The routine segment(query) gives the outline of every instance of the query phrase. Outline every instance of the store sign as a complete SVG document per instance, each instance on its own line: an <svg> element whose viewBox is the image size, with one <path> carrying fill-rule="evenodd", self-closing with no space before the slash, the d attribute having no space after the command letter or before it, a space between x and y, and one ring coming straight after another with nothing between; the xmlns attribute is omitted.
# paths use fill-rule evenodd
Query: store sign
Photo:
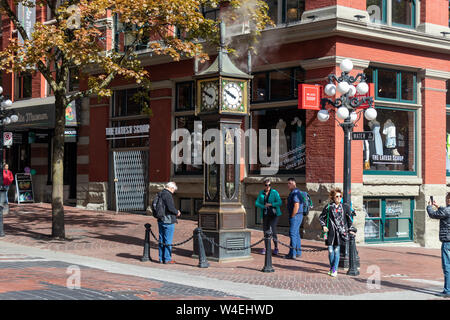
<svg viewBox="0 0 450 320"><path fill-rule="evenodd" d="M13 133L11 132L4 132L3 135L3 142L4 146L12 146L13 142Z"/></svg>
<svg viewBox="0 0 450 320"><path fill-rule="evenodd" d="M318 85L298 84L298 109L320 110L320 102L321 96L322 86Z"/></svg>
<svg viewBox="0 0 450 320"><path fill-rule="evenodd" d="M372 155L372 163L375 164L391 165L392 164L403 164L404 158L404 156L400 155L380 155L374 154L376 155Z"/></svg>
<svg viewBox="0 0 450 320"><path fill-rule="evenodd" d="M14 123L9 124L8 126L16 128L30 128L34 127L45 128L54 128L55 122L55 110L54 104L48 104L44 105L40 105L20 108L14 109L18 117L18 121Z"/></svg>
<svg viewBox="0 0 450 320"><path fill-rule="evenodd" d="M107 139L113 139L126 138L130 135L130 138L144 137L148 137L150 126L149 124L144 124L142 125L134 125L128 126L114 127L106 128L106 133ZM137 134L144 134L146 135L134 136ZM121 137L116 137L117 136L123 136ZM114 136L114 137L110 137L110 136Z"/></svg>

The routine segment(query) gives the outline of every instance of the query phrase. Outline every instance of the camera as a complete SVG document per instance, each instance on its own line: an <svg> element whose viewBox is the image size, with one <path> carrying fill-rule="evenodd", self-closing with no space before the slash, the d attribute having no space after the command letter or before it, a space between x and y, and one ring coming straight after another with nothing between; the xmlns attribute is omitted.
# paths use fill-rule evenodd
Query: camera
<svg viewBox="0 0 450 320"><path fill-rule="evenodd" d="M349 227L348 231L349 229L349 232L353 232L356 233L357 232L357 228L354 227L354 226L350 226L352 227Z"/></svg>

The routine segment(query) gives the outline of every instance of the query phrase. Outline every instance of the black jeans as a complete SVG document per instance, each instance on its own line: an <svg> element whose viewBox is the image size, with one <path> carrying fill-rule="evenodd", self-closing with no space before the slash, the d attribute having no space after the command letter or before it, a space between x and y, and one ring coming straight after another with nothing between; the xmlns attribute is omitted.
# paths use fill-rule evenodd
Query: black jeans
<svg viewBox="0 0 450 320"><path fill-rule="evenodd" d="M264 215L263 218L263 230L264 232L270 229L271 229L272 233L273 240L274 244L274 248L278 248L278 243L275 241L278 240L277 235L277 228L278 216L272 217Z"/></svg>

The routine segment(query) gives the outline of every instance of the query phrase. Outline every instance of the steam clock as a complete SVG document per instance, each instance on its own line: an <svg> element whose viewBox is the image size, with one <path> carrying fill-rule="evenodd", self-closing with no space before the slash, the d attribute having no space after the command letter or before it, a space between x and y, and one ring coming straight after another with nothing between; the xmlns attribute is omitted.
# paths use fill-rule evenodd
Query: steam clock
<svg viewBox="0 0 450 320"><path fill-rule="evenodd" d="M240 134L245 118L248 114L249 96L249 82L252 77L235 66L230 59L224 45L225 24L221 23L221 43L217 58L209 68L195 75L197 100L196 113L202 121L205 134L203 143L204 157L203 162L204 176L203 205L199 212L199 226L207 237L212 239L222 247L212 245L209 241L204 241L205 252L208 259L221 262L238 259L250 259L250 249L236 250L236 249L250 246L250 231L246 229L246 212L241 202L241 174L245 162L243 160L244 155L243 148L244 137ZM194 254L198 254L197 243L194 241ZM217 134L207 134L212 132Z"/></svg>

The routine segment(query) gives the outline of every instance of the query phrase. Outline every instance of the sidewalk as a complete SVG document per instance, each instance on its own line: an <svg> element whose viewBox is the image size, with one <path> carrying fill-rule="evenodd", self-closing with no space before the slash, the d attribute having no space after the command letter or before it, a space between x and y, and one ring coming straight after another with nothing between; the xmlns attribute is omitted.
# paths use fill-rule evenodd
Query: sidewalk
<svg viewBox="0 0 450 320"><path fill-rule="evenodd" d="M198 260L192 257L193 240L173 249L173 257L177 264L173 265L164 265L157 263L158 255L155 240L151 237L151 257L153 261L141 262L145 232L144 223L151 223L153 234L157 235L157 223L155 217L131 214L116 215L112 212L89 211L71 207L65 207L66 236L68 240L64 241L51 239L51 204L11 204L10 213L4 217L5 237L0 238L0 242L7 242L38 249L46 249L58 252L106 260L117 263L138 267L175 271L195 277L199 276L217 280L289 290L308 295L333 295L338 298L359 297L364 298L368 294L375 294L382 298L397 292L426 294L421 297L427 299L439 299L432 294L442 290L443 280L441 265L440 250L416 247L376 245L358 246L361 266L359 277L348 277L342 269L336 279L328 277L328 251L314 252L304 252L300 261L285 260L274 255L272 262L275 273L261 273L264 263L264 255L258 254L264 243L252 249L252 261L219 263L210 261L210 267L206 269L197 268ZM174 243L182 242L192 236L198 222L187 220L180 220L175 229ZM306 249L323 248L324 244L318 241L302 240L302 247ZM263 237L262 231L251 229L251 244L255 243ZM289 243L289 237L280 234L279 239L284 243ZM281 255L286 254L288 249L280 246ZM266 299L273 299L269 291ZM381 282L377 285L377 274ZM397 295L397 299L402 299L402 295Z"/></svg>

